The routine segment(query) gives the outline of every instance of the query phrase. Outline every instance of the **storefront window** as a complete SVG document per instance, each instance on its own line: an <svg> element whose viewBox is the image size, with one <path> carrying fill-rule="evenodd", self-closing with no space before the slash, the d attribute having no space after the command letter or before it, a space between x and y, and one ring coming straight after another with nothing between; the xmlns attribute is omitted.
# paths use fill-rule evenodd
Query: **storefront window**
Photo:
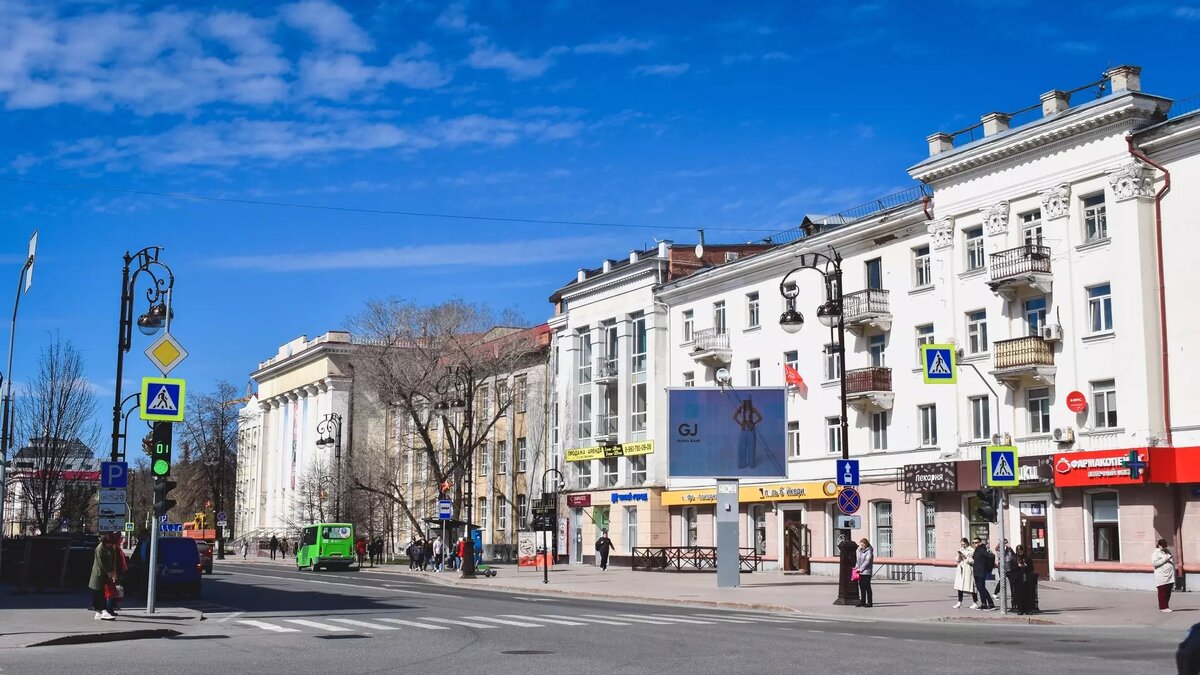
<svg viewBox="0 0 1200 675"><path fill-rule="evenodd" d="M923 531L924 553L924 558L936 558L936 503L932 500L921 500L923 519Z"/></svg>
<svg viewBox="0 0 1200 675"><path fill-rule="evenodd" d="M981 520L977 515L978 510L981 505L981 500L977 497L972 496L967 501L967 517L969 524L968 539L973 541L977 538L983 541L989 541L989 522L985 520Z"/></svg>
<svg viewBox="0 0 1200 675"><path fill-rule="evenodd" d="M633 551L633 547L637 546L638 534L638 515L637 506L629 506L625 508L626 530L625 534L626 546L631 554Z"/></svg>
<svg viewBox="0 0 1200 675"><path fill-rule="evenodd" d="M891 557L893 553L892 502L888 501L874 502L874 522L875 536L874 547L876 555L882 557Z"/></svg>
<svg viewBox="0 0 1200 675"><path fill-rule="evenodd" d="M761 505L754 505L750 507L750 519L749 546L753 548L758 555L765 555L766 551L766 506Z"/></svg>
<svg viewBox="0 0 1200 675"><path fill-rule="evenodd" d="M1090 496L1094 561L1120 561L1118 517L1119 506L1117 493L1101 493Z"/></svg>
<svg viewBox="0 0 1200 675"><path fill-rule="evenodd" d="M594 506L592 515L596 530L596 538L599 539L601 531L609 529L610 517L610 506Z"/></svg>
<svg viewBox="0 0 1200 675"><path fill-rule="evenodd" d="M695 546L698 538L698 519L696 507L685 507L682 512L683 518L683 540L682 545L686 547Z"/></svg>

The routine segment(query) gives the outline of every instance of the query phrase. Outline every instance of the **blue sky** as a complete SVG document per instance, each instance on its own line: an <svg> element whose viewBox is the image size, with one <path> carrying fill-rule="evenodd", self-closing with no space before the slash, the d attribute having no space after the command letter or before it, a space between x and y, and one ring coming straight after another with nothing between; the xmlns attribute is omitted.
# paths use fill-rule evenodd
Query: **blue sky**
<svg viewBox="0 0 1200 675"><path fill-rule="evenodd" d="M709 241L747 241L795 225L805 213L831 213L910 186L905 168L925 157L927 134L966 127L987 111L1023 108L1051 88L1068 89L1095 80L1109 64L1141 64L1144 89L1176 99L1200 93L1195 35L1200 29L1200 5L1127 1L1081 13L1076 3L993 2L913 3L631 3L596 0L422 2L179 3L6 2L0 8L0 280L13 287L29 233L42 232L34 289L23 299L15 368L18 383L30 373L39 347L56 330L83 349L102 407L111 405L121 253L156 243L177 275L175 335L193 354L177 372L202 391L220 377L242 385L255 365L292 337L338 328L366 299L390 295L434 301L456 296L518 309L535 322L548 316L547 296L577 270L665 238L694 242L696 228L705 227ZM481 221L250 204L246 201L384 211L460 214ZM604 222L647 227L598 227L489 221L485 218ZM152 371L137 338L125 385ZM95 187L219 197L227 202L99 190Z"/></svg>

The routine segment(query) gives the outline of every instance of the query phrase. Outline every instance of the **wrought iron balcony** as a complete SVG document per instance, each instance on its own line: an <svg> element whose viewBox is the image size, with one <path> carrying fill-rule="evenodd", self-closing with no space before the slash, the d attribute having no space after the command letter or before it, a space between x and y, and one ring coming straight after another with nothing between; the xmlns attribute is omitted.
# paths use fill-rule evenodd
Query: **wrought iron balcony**
<svg viewBox="0 0 1200 675"><path fill-rule="evenodd" d="M894 397L892 390L892 372L890 367L868 367L849 370L845 371L847 403L863 411L877 411L891 409Z"/></svg>
<svg viewBox="0 0 1200 675"><path fill-rule="evenodd" d="M1051 253L1050 248L1039 243L1028 243L1018 247L989 255L989 286L995 291L1004 295L1010 299L1016 289L1028 286L1044 292L1050 292L1052 282Z"/></svg>
<svg viewBox="0 0 1200 675"><path fill-rule="evenodd" d="M712 367L717 367L728 365L732 359L732 352L729 345L729 335L725 332L719 332L714 328L697 330L694 334L694 345L690 355L697 362Z"/></svg>
<svg viewBox="0 0 1200 675"><path fill-rule="evenodd" d="M599 384L606 385L615 383L618 377L618 359L615 357L606 357L602 356L597 359L594 372L594 381Z"/></svg>
<svg viewBox="0 0 1200 675"><path fill-rule="evenodd" d="M1056 370L1053 345L1039 336L1028 336L1019 338L998 341L993 344L994 369L992 373L996 378L1010 388L1016 388L1026 381L1042 384L1052 384Z"/></svg>
<svg viewBox="0 0 1200 675"><path fill-rule="evenodd" d="M875 289L871 288L847 294L843 298L843 312L847 329L860 334L868 328L873 328L885 331L890 330L892 321L889 304L889 292L884 289Z"/></svg>

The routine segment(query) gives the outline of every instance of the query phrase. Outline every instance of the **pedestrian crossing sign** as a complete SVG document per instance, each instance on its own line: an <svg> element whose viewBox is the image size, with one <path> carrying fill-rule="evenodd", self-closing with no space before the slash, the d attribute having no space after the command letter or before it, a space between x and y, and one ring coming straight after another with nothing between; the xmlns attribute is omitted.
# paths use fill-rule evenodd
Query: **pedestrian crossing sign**
<svg viewBox="0 0 1200 675"><path fill-rule="evenodd" d="M985 455L987 467L986 481L987 487L1015 487L1019 485L1018 453L1016 446L987 446Z"/></svg>
<svg viewBox="0 0 1200 675"><path fill-rule="evenodd" d="M142 380L140 399L140 419L150 421L178 422L183 421L186 383L184 379L177 379L158 377L147 377Z"/></svg>
<svg viewBox="0 0 1200 675"><path fill-rule="evenodd" d="M926 344L921 346L921 360L924 380L925 384L955 384L957 380L956 350L954 345L946 344Z"/></svg>

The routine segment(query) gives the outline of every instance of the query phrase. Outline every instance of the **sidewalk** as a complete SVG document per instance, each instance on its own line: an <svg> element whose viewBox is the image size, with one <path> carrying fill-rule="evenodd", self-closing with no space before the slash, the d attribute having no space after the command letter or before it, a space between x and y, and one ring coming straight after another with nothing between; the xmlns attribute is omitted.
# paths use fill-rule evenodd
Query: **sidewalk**
<svg viewBox="0 0 1200 675"><path fill-rule="evenodd" d="M16 594L10 585L0 585L0 611L4 618L0 625L0 650L12 648L92 643L175 636L198 625L202 618L202 613L196 610L167 606L158 607L155 614L147 614L143 603L130 599L116 621L94 620L94 612L88 609L91 604L90 592L40 593Z"/></svg>
<svg viewBox="0 0 1200 675"><path fill-rule="evenodd" d="M961 609L952 609L957 597L949 583L874 581L875 606L870 609L834 605L838 587L834 577L794 575L777 572L742 574L739 589L717 589L715 572L651 572L614 568L604 571L592 566L561 565L551 570L549 584L543 584L542 570L491 566L499 571L498 577L463 580L455 573L412 573L404 566L385 566L374 569L374 573L418 575L446 585L527 593L557 594L596 599L665 602L790 612L827 617L865 617L901 621L990 622L1052 624L1071 626L1154 627L1181 634L1200 619L1200 597L1195 593L1175 593L1171 599L1173 613L1158 612L1155 592L1099 589L1060 582L1039 583L1039 614L1025 616L969 610L969 598Z"/></svg>

